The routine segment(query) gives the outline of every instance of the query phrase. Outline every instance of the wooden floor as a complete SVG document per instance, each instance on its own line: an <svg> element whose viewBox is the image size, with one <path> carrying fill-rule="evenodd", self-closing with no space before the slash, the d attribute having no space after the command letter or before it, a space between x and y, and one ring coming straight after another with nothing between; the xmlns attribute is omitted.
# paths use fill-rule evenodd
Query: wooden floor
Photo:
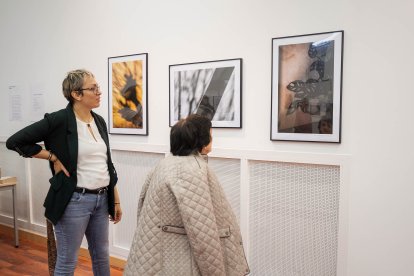
<svg viewBox="0 0 414 276"><path fill-rule="evenodd" d="M14 237L11 231L0 231L0 276L17 275L34 275L45 276L49 275L48 271L46 243L40 243L36 241L27 240L23 238L20 238L20 244L19 248L15 248L14 243ZM74 274L78 276L89 275L93 275L91 262L89 258L80 256L76 270ZM123 270L117 267L111 266L111 275L114 276L122 275Z"/></svg>

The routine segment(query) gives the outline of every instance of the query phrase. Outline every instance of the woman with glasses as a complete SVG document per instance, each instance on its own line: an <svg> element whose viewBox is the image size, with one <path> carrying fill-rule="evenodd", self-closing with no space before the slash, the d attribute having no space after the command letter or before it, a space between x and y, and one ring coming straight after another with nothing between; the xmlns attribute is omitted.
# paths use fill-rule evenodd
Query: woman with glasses
<svg viewBox="0 0 414 276"><path fill-rule="evenodd" d="M148 176L142 189L138 204L138 218L137 225L124 272L125 276L146 275L160 275L179 276L190 275L239 276L248 274L249 270L245 256L238 222L215 175L208 166L206 156L211 150L212 145L211 126L211 120L200 115L193 114L179 121L171 128L170 137L170 149L172 154L163 159Z"/></svg>
<svg viewBox="0 0 414 276"><path fill-rule="evenodd" d="M63 82L62 86L64 96L69 102L66 108L52 113L46 113L43 119L24 128L13 135L7 141L7 148L15 151L24 157L44 159L49 162L53 177L49 181L51 185L44 202L45 214L48 224L52 223L56 234L57 246L57 257L54 275L73 275L77 263L78 253L84 235L86 235L88 246L92 261L94 275L110 275L108 231L109 226L108 215L111 221L118 223L121 219L122 214L118 192L116 187L117 175L111 159L106 123L102 117L91 110L100 106L101 92L93 74L85 70L75 70L69 72ZM45 149L36 143L44 141ZM53 265L53 255L49 263Z"/></svg>

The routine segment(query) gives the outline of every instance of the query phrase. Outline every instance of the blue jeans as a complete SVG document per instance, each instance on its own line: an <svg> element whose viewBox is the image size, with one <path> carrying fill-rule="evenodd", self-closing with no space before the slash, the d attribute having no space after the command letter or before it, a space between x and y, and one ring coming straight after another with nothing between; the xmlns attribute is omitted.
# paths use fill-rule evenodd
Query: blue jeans
<svg viewBox="0 0 414 276"><path fill-rule="evenodd" d="M105 276L110 275L108 230L109 228L107 193L99 194L79 193L75 191L62 217L55 226L55 231L57 247L57 260L54 275L73 275L76 267L80 247L84 235L86 235L88 244L88 248L92 261L93 271L94 275Z"/></svg>

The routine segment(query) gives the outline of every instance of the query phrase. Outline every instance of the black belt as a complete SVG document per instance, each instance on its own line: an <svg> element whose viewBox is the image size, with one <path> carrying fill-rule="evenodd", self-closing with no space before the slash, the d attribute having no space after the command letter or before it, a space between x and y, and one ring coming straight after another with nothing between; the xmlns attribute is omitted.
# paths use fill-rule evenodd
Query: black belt
<svg viewBox="0 0 414 276"><path fill-rule="evenodd" d="M84 188L77 187L75 190L75 192L82 193L100 194L103 194L107 192L108 188L106 187L101 188L94 190L92 190Z"/></svg>

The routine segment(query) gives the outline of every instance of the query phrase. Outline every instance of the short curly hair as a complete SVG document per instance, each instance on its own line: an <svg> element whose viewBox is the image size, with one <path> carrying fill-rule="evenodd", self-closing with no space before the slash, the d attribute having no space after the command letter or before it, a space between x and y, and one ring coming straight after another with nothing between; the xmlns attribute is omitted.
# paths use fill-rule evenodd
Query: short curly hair
<svg viewBox="0 0 414 276"><path fill-rule="evenodd" d="M63 94L68 101L72 104L73 104L74 100L71 94L72 91L80 91L79 93L83 93L80 90L82 87L86 76L87 77L93 77L94 79L94 75L90 72L84 69L76 69L78 70L73 70L67 73L67 75L63 81L62 84L62 90Z"/></svg>
<svg viewBox="0 0 414 276"><path fill-rule="evenodd" d="M201 152L202 148L210 143L211 139L210 130L212 126L210 119L200 115L196 114L192 114L187 117L179 121L171 128L170 135L170 149L171 153L175 156L188 156L188 155Z"/></svg>

